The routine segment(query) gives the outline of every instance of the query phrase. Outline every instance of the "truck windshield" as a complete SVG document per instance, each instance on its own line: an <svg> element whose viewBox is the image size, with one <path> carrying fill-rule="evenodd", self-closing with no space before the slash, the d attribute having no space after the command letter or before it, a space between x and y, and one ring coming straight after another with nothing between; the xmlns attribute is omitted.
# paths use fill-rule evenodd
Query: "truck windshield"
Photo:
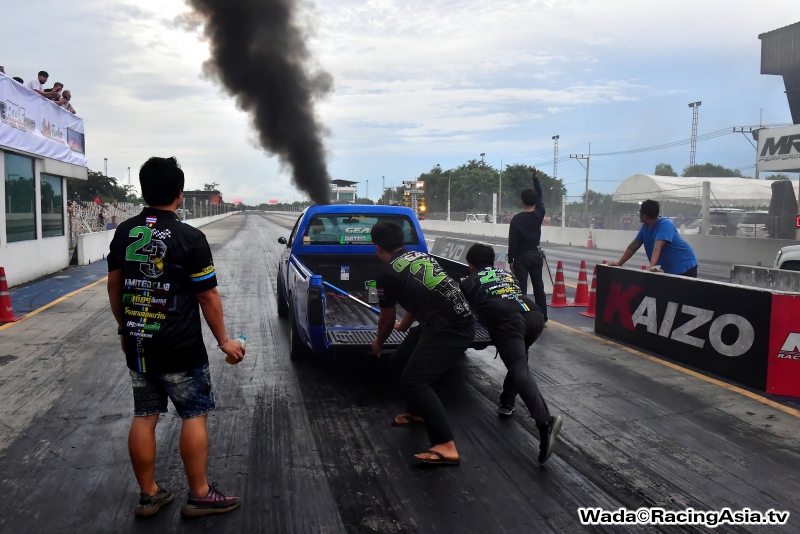
<svg viewBox="0 0 800 534"><path fill-rule="evenodd" d="M419 241L414 226L407 216L397 215L381 215L377 214L371 215L349 214L326 215L320 214L311 219L303 237L303 244L326 245L366 245L371 244L370 230L377 222L382 220L395 222L403 229L405 245L417 245Z"/></svg>

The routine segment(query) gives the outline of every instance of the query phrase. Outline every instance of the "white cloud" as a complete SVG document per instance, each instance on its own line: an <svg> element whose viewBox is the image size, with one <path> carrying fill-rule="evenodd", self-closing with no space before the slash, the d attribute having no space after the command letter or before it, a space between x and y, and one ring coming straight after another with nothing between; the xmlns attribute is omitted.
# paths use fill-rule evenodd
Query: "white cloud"
<svg viewBox="0 0 800 534"><path fill-rule="evenodd" d="M319 105L318 113L332 134L327 138L332 176L360 180L385 175L397 181L428 169L438 162L452 166L485 151L493 163L549 159L551 134L560 133L563 150L584 150L589 141L606 151L659 143L688 136L685 99L702 99L701 132L758 119L758 109L766 108L767 121L786 121L786 104L779 79L758 75L759 34L795 21L784 18L795 4L788 0L775 0L763 11L744 1L564 0L319 0L315 6L304 2L303 22L315 30L311 42L317 64L334 75L335 92ZM250 202L298 196L276 159L253 147L249 120L222 90L200 75L208 44L173 25L176 17L188 10L182 0L85 0L66 9L54 0L4 5L4 20L14 20L14 31L0 33L1 62L9 74L29 79L42 67L73 90L73 103L86 121L89 164L97 170L108 156L111 173L123 177L127 166L135 170L150 155L177 155L185 168L191 187L218 181L226 198L241 197ZM591 165L599 179L624 177L664 158L680 169L685 163L682 149L638 158L599 160ZM726 141L702 147L704 156L730 166L749 159L746 148Z"/></svg>

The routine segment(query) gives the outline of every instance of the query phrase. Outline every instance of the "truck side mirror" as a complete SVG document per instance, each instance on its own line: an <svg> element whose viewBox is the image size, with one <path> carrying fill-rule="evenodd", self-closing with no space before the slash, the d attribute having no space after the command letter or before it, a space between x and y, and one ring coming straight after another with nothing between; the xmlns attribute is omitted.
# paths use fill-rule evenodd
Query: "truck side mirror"
<svg viewBox="0 0 800 534"><path fill-rule="evenodd" d="M279 237L278 239L278 243L285 245L287 244L287 241L285 237Z"/></svg>

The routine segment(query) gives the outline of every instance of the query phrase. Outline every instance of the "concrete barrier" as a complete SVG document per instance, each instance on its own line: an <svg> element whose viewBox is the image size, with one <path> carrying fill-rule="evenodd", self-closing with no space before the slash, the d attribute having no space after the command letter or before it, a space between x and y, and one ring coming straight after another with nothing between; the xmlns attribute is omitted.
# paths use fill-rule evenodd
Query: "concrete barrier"
<svg viewBox="0 0 800 534"><path fill-rule="evenodd" d="M109 251L109 246L116 230L109 231L96 232L80 235L76 241L77 261L78 265L87 265L93 262L105 259ZM218 215L186 220L185 224L195 227L201 227L227 217L234 215L233 212Z"/></svg>
<svg viewBox="0 0 800 534"><path fill-rule="evenodd" d="M735 284L778 291L796 293L800 293L800 272L743 265L733 265L731 269L730 283Z"/></svg>
<svg viewBox="0 0 800 534"><path fill-rule="evenodd" d="M700 262L709 261L733 264L772 265L779 250L785 246L798 244L797 241L772 239L693 235L683 235L684 239L691 245ZM472 223L425 220L420 222L423 230L456 233L507 239L509 224ZM544 249L548 243L577 246L584 246L588 243L589 228L568 228L543 226L541 241ZM623 252L637 234L632 231L594 229L592 235L594 244L597 248Z"/></svg>

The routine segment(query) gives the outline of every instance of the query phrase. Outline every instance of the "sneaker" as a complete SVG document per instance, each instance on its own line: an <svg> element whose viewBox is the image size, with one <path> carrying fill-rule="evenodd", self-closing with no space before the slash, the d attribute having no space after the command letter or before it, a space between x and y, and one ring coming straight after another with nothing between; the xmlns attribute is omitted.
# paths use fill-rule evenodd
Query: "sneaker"
<svg viewBox="0 0 800 534"><path fill-rule="evenodd" d="M135 514L137 517L144 518L150 517L156 514L161 507L171 502L174 498L174 494L170 491L159 486L156 494L151 496L146 493L140 493L139 503L135 509Z"/></svg>
<svg viewBox="0 0 800 534"><path fill-rule="evenodd" d="M227 496L218 491L216 482L212 482L208 493L205 497L199 498L195 497L190 491L188 494L188 499L186 504L181 508L180 513L185 517L198 517L213 514L225 513L233 510L239 507L241 503L241 498L234 496Z"/></svg>
<svg viewBox="0 0 800 534"><path fill-rule="evenodd" d="M540 435L540 453L538 458L539 464L543 464L548 460L554 449L557 437L562 425L562 416L551 416L544 424L539 427Z"/></svg>
<svg viewBox="0 0 800 534"><path fill-rule="evenodd" d="M515 405L501 403L498 408L498 414L503 417L510 417L515 410Z"/></svg>

